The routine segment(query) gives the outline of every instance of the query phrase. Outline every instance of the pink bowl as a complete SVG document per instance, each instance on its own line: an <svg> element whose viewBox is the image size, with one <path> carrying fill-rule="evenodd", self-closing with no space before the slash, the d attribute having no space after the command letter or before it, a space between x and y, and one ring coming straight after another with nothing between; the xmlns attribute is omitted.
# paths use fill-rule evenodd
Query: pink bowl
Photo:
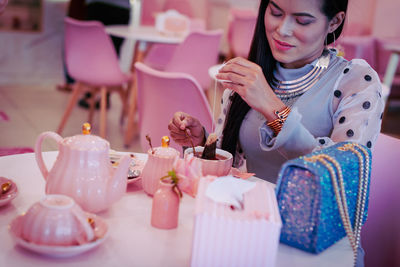
<svg viewBox="0 0 400 267"><path fill-rule="evenodd" d="M216 151L217 157L221 156L225 159L212 160L200 159L202 158L195 157L195 159L201 162L202 168L203 176L209 175L216 176L225 176L229 174L232 167L233 158L232 154L227 151L220 149L217 148ZM193 153L193 149L188 147L185 151L185 157L188 155ZM204 148L205 147L197 146L195 149L196 153L203 152Z"/></svg>
<svg viewBox="0 0 400 267"><path fill-rule="evenodd" d="M46 195L42 200L32 205L22 217L21 222L21 238L29 242L44 245L62 246L79 245L91 241L94 237L94 233L93 229L88 221L88 215L76 204L72 198L64 195Z"/></svg>

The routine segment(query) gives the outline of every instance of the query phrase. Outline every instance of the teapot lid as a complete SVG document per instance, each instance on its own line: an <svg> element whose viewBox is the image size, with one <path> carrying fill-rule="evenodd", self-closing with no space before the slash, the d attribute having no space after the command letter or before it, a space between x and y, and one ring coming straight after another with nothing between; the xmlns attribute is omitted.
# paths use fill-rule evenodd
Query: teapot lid
<svg viewBox="0 0 400 267"><path fill-rule="evenodd" d="M82 127L82 130L83 134L81 134L69 137L63 139L62 144L67 145L70 149L74 150L95 151L102 151L108 149L109 149L109 142L106 140L98 136L90 134L91 127L89 123L84 123Z"/></svg>

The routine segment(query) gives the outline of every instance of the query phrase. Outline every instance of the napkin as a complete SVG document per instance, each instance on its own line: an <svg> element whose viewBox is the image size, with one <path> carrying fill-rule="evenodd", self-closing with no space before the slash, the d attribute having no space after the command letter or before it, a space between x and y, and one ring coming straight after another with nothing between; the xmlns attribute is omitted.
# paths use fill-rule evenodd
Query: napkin
<svg viewBox="0 0 400 267"><path fill-rule="evenodd" d="M255 182L251 182L246 180L238 179L230 175L228 176L224 176L216 179L208 185L206 192L205 191L206 196L216 202L230 205L238 209L243 209L243 195L247 192L254 188L256 184Z"/></svg>

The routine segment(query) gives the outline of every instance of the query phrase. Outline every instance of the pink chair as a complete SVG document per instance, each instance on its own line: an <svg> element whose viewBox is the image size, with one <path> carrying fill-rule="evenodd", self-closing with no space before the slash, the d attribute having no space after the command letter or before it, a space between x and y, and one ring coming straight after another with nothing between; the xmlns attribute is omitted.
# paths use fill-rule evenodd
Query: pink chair
<svg viewBox="0 0 400 267"><path fill-rule="evenodd" d="M399 255L400 249L400 210L399 206L400 200L400 195L399 191L400 185L400 167L399 163L400 155L400 140L380 133L372 154L372 168L370 190L370 195L367 220L362 230L361 241L366 254L365 259L366 266L400 266L400 259Z"/></svg>
<svg viewBox="0 0 400 267"><path fill-rule="evenodd" d="M170 60L163 70L169 72L183 72L192 75L198 82L203 89L207 90L211 83L211 79L208 73L208 69L212 66L218 63L219 48L223 32L222 30L216 30L212 31L192 31L181 44L179 44Z"/></svg>
<svg viewBox="0 0 400 267"><path fill-rule="evenodd" d="M185 15L189 17L193 17L193 13L192 8L190 1L191 0L165 0L163 9L164 11L168 10L173 9L179 12L180 13Z"/></svg>
<svg viewBox="0 0 400 267"><path fill-rule="evenodd" d="M153 146L161 146L161 136L169 135L168 124L173 115L176 111L182 111L190 114L199 119L207 131L211 131L212 125L212 115L205 95L198 82L190 75L183 73L170 73L155 70L147 66L142 63L138 62L135 67L137 77L138 99L138 111L139 119L138 123L140 134L140 143L143 151L147 151L149 147L148 143L145 137L147 133L151 137ZM171 140L171 146L181 151L181 147Z"/></svg>
<svg viewBox="0 0 400 267"><path fill-rule="evenodd" d="M158 70L163 70L171 59L175 51L178 46L177 44L162 44L154 43L149 49L143 61L147 65ZM190 31L205 31L206 28L204 19L199 19L190 19Z"/></svg>
<svg viewBox="0 0 400 267"><path fill-rule="evenodd" d="M228 28L228 34L227 38L230 49L230 57L234 57L238 56L243 57L247 59L250 48L252 40L257 19L257 11L250 9L230 9L230 20Z"/></svg>
<svg viewBox="0 0 400 267"><path fill-rule="evenodd" d="M77 81L66 109L58 128L57 133L61 133L73 108L76 104L78 97L84 92L90 91L93 95L89 114L89 122L91 122L93 117L95 97L99 92L101 94L100 109L100 136L105 137L106 133L106 96L108 92L117 91L120 95L123 106L121 117L121 122L126 109L127 87L132 75L123 74L120 68L117 55L110 38L106 32L102 23L97 21L80 21L69 18L65 18L65 60L68 71L71 77Z"/></svg>

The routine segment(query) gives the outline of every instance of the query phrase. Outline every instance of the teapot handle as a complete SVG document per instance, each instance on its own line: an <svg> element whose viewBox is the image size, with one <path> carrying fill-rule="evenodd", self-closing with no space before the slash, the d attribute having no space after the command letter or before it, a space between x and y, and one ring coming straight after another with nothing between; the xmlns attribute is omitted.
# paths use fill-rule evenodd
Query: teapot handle
<svg viewBox="0 0 400 267"><path fill-rule="evenodd" d="M48 172L48 170L43 160L42 153L42 144L45 138L49 137L53 139L58 143L60 143L63 139L61 136L54 132L47 131L49 132L44 132L40 134L36 141L35 148L35 157L39 168L45 180L47 180Z"/></svg>

